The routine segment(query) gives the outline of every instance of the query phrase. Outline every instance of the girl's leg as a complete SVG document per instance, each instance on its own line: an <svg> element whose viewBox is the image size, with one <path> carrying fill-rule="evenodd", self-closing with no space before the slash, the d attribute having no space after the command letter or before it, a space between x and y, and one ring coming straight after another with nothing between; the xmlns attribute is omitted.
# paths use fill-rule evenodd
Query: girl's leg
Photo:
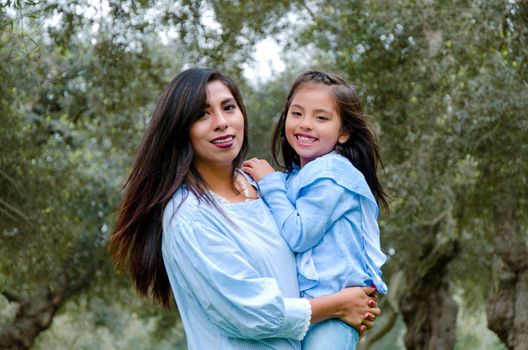
<svg viewBox="0 0 528 350"><path fill-rule="evenodd" d="M302 350L326 350L330 349L335 350L355 350L359 339L359 334L355 329L336 319L332 319L311 325L306 336L302 342Z"/></svg>

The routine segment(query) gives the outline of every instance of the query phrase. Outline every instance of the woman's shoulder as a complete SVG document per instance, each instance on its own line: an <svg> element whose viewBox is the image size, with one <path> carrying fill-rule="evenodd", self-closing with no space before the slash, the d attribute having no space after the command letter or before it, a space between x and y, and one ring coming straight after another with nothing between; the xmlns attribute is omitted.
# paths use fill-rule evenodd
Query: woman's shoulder
<svg viewBox="0 0 528 350"><path fill-rule="evenodd" d="M198 221L202 215L201 202L192 191L188 190L187 186L181 185L172 196L164 208L163 217L164 225L170 222L189 223Z"/></svg>

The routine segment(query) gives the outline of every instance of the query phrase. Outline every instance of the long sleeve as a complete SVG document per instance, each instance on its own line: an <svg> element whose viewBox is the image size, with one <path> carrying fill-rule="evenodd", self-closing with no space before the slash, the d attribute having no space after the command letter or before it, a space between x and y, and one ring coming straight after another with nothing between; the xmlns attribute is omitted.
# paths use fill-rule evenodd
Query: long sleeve
<svg viewBox="0 0 528 350"><path fill-rule="evenodd" d="M294 203L290 202L287 193L284 175L279 172L275 172L264 177L259 183L260 192L266 202L269 206L283 236L293 252L303 252L317 245L333 223L348 211L352 209L350 199L344 201L345 196L352 197L351 193L330 178L322 177L302 188L302 196L298 197Z"/></svg>
<svg viewBox="0 0 528 350"><path fill-rule="evenodd" d="M261 179L258 184L262 196L270 208L282 235L296 255L299 286L302 294L311 297L325 295L349 286L374 284L380 293L385 293L387 288L381 277L381 267L387 259L381 249L379 228L377 223L378 207L374 197L362 173L346 158L336 153L331 153L313 160L301 168L297 167L285 174L274 172Z"/></svg>
<svg viewBox="0 0 528 350"><path fill-rule="evenodd" d="M216 228L205 225L198 220L189 219L184 222L176 222L172 220L164 235L164 261L169 274L175 275L181 288L198 304L216 326L232 337L251 339L259 339L275 337L280 338L302 339L308 326L311 312L309 302L305 299L283 297L275 279L261 276L248 261L246 255L240 248L240 243L234 241Z"/></svg>

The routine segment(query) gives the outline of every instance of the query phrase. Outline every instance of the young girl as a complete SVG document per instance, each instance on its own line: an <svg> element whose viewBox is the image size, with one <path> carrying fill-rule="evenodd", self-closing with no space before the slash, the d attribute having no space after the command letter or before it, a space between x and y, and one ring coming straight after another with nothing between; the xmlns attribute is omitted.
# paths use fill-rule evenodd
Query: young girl
<svg viewBox="0 0 528 350"><path fill-rule="evenodd" d="M169 307L174 296L184 327L189 350L217 349L232 350L297 350L309 324L335 317L357 327L372 327L374 318L381 312L369 295L375 290L367 287L346 288L329 296L311 299L299 298L295 258L280 234L269 209L257 195L255 187L238 169L247 149L247 118L241 95L235 83L222 73L211 69L189 69L176 76L161 95L137 154L124 194L115 231L109 244L115 264L129 272L139 293L152 298Z"/></svg>
<svg viewBox="0 0 528 350"><path fill-rule="evenodd" d="M301 75L292 87L274 133L273 154L276 161L281 150L285 163L286 173L275 172L267 161L254 159L245 162L242 169L248 173L258 182L260 193L270 208L282 234L293 251L297 253L296 258L301 296L313 298L333 293L347 286L373 286L381 293L387 293L386 284L382 281L380 268L386 259L380 248L379 230L377 225L378 203L386 206L386 195L377 178L376 170L380 157L376 139L353 88L340 78L328 73L313 71ZM311 326L303 342L303 350L329 349L355 349L358 339L358 331L337 320L330 320Z"/></svg>

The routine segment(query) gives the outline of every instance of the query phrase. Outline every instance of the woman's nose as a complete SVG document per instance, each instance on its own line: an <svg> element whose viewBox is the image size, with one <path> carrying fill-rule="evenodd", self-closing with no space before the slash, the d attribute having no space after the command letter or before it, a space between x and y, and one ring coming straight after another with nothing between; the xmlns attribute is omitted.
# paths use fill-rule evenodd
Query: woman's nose
<svg viewBox="0 0 528 350"><path fill-rule="evenodd" d="M225 130L229 126L227 118L220 112L214 114L214 129L217 130Z"/></svg>

